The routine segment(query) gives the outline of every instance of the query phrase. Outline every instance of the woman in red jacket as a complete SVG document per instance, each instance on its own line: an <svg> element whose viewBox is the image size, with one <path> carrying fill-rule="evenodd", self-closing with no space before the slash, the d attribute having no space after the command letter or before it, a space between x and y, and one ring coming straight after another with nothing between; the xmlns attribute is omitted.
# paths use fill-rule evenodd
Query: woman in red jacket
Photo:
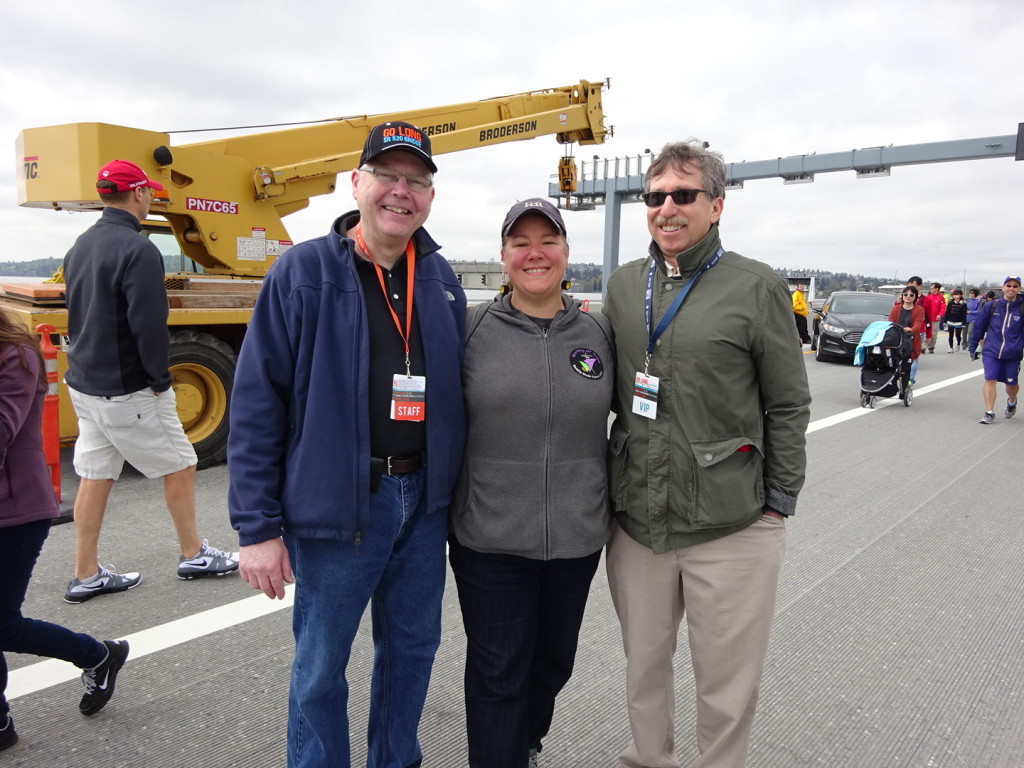
<svg viewBox="0 0 1024 768"><path fill-rule="evenodd" d="M917 287L908 284L903 290L900 303L895 305L889 315L888 320L901 326L910 337L911 345L911 357L912 363L909 382L912 387L915 383L918 361L922 351L921 336L925 323L925 310L917 304L919 293Z"/></svg>

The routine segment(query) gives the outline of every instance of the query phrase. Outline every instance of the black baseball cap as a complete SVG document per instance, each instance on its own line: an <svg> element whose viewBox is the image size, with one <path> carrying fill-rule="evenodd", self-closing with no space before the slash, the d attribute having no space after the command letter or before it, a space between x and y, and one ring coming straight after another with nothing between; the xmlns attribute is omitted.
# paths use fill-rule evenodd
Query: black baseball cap
<svg viewBox="0 0 1024 768"><path fill-rule="evenodd" d="M559 210L548 200L541 198L530 198L516 203L510 208L504 220L501 230L501 236L503 240L517 221L524 215L531 213L541 214L551 221L561 235L566 236L567 231Z"/></svg>
<svg viewBox="0 0 1024 768"><path fill-rule="evenodd" d="M405 122L396 121L377 125L371 129L366 139L359 163L360 167L386 152L397 149L403 149L416 155L423 160L432 173L437 173L437 168L433 161L430 139L426 132L417 127Z"/></svg>

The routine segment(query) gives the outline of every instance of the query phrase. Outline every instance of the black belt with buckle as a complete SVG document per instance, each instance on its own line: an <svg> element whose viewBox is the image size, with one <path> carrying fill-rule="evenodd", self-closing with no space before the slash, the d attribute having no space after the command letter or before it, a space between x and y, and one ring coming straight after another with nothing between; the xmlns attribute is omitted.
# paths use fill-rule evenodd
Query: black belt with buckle
<svg viewBox="0 0 1024 768"><path fill-rule="evenodd" d="M383 475L394 476L400 476L408 474L424 466L424 460L421 452L406 456L393 456L381 458L371 457L370 462L370 488L373 493L379 488L380 480Z"/></svg>

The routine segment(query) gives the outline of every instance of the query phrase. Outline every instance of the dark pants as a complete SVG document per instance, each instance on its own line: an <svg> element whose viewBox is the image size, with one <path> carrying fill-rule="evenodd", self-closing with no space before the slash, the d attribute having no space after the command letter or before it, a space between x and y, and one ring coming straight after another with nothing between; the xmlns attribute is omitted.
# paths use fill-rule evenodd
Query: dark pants
<svg viewBox="0 0 1024 768"><path fill-rule="evenodd" d="M456 580L467 641L465 688L469 767L474 768L526 768L530 748L540 750L541 742L551 726L556 696L571 676L589 588L600 559L600 551L581 558L544 561L509 555L478 553L459 544L452 535L448 554Z"/></svg>
<svg viewBox="0 0 1024 768"><path fill-rule="evenodd" d="M794 312L795 322L798 334L802 344L811 343L811 339L808 332L807 317Z"/></svg>
<svg viewBox="0 0 1024 768"><path fill-rule="evenodd" d="M89 635L77 633L58 625L21 616L21 609L34 566L50 528L50 519L15 526L0 528L0 573L2 573L3 587L0 591L0 721L4 720L10 709L4 695L8 678L7 664L2 652L7 651L37 655L65 660L83 668L93 667L103 661L107 653L105 646Z"/></svg>
<svg viewBox="0 0 1024 768"><path fill-rule="evenodd" d="M952 326L947 326L949 338L949 345L951 350L963 345L963 326L954 327Z"/></svg>

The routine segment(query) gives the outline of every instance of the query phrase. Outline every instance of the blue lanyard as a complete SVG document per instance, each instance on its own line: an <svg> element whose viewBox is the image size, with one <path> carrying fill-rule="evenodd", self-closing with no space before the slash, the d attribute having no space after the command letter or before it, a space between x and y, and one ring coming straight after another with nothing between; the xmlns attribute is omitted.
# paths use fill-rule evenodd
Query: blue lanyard
<svg viewBox="0 0 1024 768"><path fill-rule="evenodd" d="M653 298L654 280L657 266L656 261L652 256L651 264L648 272L647 287L645 297L645 319L649 334L649 342L647 348L645 367L653 352L656 341L667 328L691 289L702 274L714 266L724 254L724 250L720 247L713 257L689 279L679 292L656 328L652 331Z"/></svg>

